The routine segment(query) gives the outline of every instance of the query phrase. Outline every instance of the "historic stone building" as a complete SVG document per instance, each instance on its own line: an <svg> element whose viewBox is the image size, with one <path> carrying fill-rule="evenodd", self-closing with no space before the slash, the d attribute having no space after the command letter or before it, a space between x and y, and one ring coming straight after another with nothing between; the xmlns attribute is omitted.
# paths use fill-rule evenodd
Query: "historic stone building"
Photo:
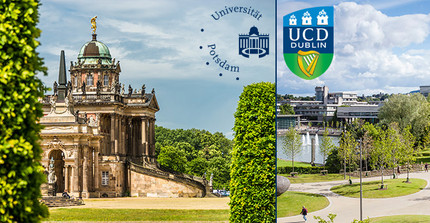
<svg viewBox="0 0 430 223"><path fill-rule="evenodd" d="M123 196L166 197L204 197L209 185L201 178L161 169L155 159L155 113L160 110L154 89L148 93L144 84L140 89L134 90L130 86L126 89L119 79L121 68L119 62L112 59L108 47L97 39L94 28L92 40L83 45L80 51L76 62L70 62L70 81L67 80L64 51L61 52L58 83L54 82L53 95L46 96L43 100L45 116L41 118L40 123L45 126L41 133L43 153L42 165L47 168L50 160L54 159L57 192L67 191L73 195L81 197L112 197Z"/></svg>

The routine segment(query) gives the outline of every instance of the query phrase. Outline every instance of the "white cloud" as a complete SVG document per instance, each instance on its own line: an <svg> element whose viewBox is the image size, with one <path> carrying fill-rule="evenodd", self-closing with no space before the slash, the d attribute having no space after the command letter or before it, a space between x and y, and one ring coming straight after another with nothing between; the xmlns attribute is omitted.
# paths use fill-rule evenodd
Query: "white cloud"
<svg viewBox="0 0 430 223"><path fill-rule="evenodd" d="M288 77L298 83L312 95L315 86L321 83L336 91L355 91L359 93L372 92L372 87L377 91L390 92L394 90L401 92L416 89L421 85L429 83L430 68L430 50L423 42L428 41L430 32L430 14L411 14L393 17L388 16L369 5L361 5L351 2L345 2L335 6L335 57L329 70L318 79L321 81L299 81L287 68L284 61L278 58L278 81L280 89L286 93L291 92L296 88L286 84L295 84L290 80L282 80ZM282 51L282 44L278 44L278 51ZM282 32L278 26L278 32Z"/></svg>

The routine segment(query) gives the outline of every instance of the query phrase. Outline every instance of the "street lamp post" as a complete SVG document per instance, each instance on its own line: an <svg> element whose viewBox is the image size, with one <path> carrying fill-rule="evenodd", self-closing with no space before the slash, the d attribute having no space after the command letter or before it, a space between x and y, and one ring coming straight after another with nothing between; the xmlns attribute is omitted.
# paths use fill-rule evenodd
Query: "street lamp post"
<svg viewBox="0 0 430 223"><path fill-rule="evenodd" d="M360 139L358 140L359 146L358 144L360 151L360 221L363 221L362 214L362 148L361 141Z"/></svg>

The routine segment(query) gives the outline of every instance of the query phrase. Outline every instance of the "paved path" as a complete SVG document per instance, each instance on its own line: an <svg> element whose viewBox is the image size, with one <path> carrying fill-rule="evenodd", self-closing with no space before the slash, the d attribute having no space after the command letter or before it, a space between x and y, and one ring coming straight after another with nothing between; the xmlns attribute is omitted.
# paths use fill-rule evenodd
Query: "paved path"
<svg viewBox="0 0 430 223"><path fill-rule="evenodd" d="M221 198L152 198L130 197L120 197L116 198L102 198L84 199L85 205L66 207L69 208L91 208L114 209L194 209L200 210L223 209L229 209L228 202L231 200L227 197Z"/></svg>
<svg viewBox="0 0 430 223"><path fill-rule="evenodd" d="M415 215L430 215L430 172L418 172L416 173L410 173L410 178L419 178L427 180L427 185L423 190L413 194L399 197L391 198L367 199L363 199L363 219L382 216L395 215ZM355 219L359 219L359 198L352 198L341 196L330 191L330 188L336 185L345 184L345 180L341 181L337 181L313 183L292 184L289 190L321 194L325 196L329 199L330 203L327 208L315 212L310 211L308 214L308 223L317 222L312 216L320 216L327 220L327 215L330 213L338 214L334 221L337 223L347 223L351 222ZM300 214L296 216L278 218L278 223L293 223L304 222L303 218ZM380 180L380 177L364 178L363 181L369 181ZM399 178L406 178L406 174L401 174ZM359 179L353 179L354 183L359 182ZM390 178L384 175L384 179L388 179Z"/></svg>

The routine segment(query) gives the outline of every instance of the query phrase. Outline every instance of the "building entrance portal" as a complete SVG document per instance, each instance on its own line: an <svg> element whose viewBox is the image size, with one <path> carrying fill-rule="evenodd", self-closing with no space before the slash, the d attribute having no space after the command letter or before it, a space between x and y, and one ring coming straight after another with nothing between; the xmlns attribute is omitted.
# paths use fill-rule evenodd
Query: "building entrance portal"
<svg viewBox="0 0 430 223"><path fill-rule="evenodd" d="M65 190L65 186L64 169L64 163L65 165L64 158L64 153L62 150L56 149L54 151L53 149L49 155L49 159L53 158L54 160L54 168L55 174L57 178L56 185L56 189L57 193L60 193L64 191Z"/></svg>

